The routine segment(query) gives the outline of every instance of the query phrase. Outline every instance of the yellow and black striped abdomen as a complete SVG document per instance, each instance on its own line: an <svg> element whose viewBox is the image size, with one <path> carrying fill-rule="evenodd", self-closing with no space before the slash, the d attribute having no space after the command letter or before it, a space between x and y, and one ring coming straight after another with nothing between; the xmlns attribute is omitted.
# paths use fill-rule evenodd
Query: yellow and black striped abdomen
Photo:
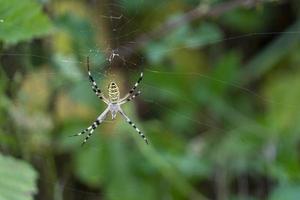
<svg viewBox="0 0 300 200"><path fill-rule="evenodd" d="M120 96L119 88L118 87L116 83L115 82L111 82L109 85L108 90L109 99L111 103L115 103L119 100Z"/></svg>

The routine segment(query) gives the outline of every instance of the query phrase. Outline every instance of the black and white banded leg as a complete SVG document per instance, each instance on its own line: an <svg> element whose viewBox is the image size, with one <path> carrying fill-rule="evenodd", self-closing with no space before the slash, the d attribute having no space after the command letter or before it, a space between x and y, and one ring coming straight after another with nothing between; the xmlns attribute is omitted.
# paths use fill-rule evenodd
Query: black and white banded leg
<svg viewBox="0 0 300 200"><path fill-rule="evenodd" d="M135 94L134 94L130 97L129 97L123 101L119 103L121 104L119 105L121 105L127 102L131 101L141 94L141 91L139 91Z"/></svg>
<svg viewBox="0 0 300 200"><path fill-rule="evenodd" d="M96 127L91 130L82 143L81 146L83 146L92 135L97 126L101 123L101 121Z"/></svg>
<svg viewBox="0 0 300 200"><path fill-rule="evenodd" d="M148 143L148 141L144 134L139 130L136 126L129 118L124 112L122 109L119 109L119 112L126 120L138 133L143 139L146 143L147 145Z"/></svg>
<svg viewBox="0 0 300 200"><path fill-rule="evenodd" d="M109 103L108 99L106 99L97 85L94 79L91 74L90 70L89 61L89 57L87 57L87 63L88 73L89 79L92 85L92 89L98 97L102 100L107 104Z"/></svg>
<svg viewBox="0 0 300 200"><path fill-rule="evenodd" d="M128 95L124 95L126 96L120 100L121 102L128 98L131 94L132 96L132 94L136 89L141 81L142 81L143 77L143 72L141 72L140 76L136 83L135 84L130 90L127 94Z"/></svg>
<svg viewBox="0 0 300 200"><path fill-rule="evenodd" d="M73 135L74 136L79 136L84 134L89 131L88 135L87 135L82 144L83 146L92 135L95 129L103 122L106 117L106 116L109 111L108 107L93 123L93 124L84 130L77 134Z"/></svg>

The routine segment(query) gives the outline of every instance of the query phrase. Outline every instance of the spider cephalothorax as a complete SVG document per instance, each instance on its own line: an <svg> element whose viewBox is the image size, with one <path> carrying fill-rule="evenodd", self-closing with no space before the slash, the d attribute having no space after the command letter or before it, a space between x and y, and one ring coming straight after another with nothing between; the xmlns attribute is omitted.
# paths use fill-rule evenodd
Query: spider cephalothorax
<svg viewBox="0 0 300 200"><path fill-rule="evenodd" d="M116 83L115 82L111 82L108 87L108 99L104 96L94 80L89 69L89 57L87 57L87 64L89 79L92 84L92 88L95 93L103 102L107 104L107 107L103 113L94 121L92 125L87 128L74 136L78 136L83 134L87 132L89 132L82 144L86 143L87 141L92 135L95 129L103 122L106 117L108 112L111 112L112 118L113 120L119 112L125 119L139 134L144 140L148 145L148 141L144 134L143 134L129 118L124 112L121 107L121 105L132 100L141 93L140 92L134 93L138 85L141 81L143 77L143 73L140 74L140 77L131 90L124 97L120 99L120 94L119 89Z"/></svg>

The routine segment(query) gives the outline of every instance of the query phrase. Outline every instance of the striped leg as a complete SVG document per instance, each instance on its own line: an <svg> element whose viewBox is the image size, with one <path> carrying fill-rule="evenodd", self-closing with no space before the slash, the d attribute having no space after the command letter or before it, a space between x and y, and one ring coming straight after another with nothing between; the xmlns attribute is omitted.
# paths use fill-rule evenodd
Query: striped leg
<svg viewBox="0 0 300 200"><path fill-rule="evenodd" d="M129 118L123 111L121 108L119 111L120 113L126 120L138 133L144 140L146 143L147 145L148 143L148 141L144 134L139 130L136 126Z"/></svg>
<svg viewBox="0 0 300 200"><path fill-rule="evenodd" d="M132 87L127 95L125 95L125 97L120 100L123 101L129 97L136 89L141 81L142 81L143 77L143 73L142 71L138 80L135 84L133 88Z"/></svg>
<svg viewBox="0 0 300 200"><path fill-rule="evenodd" d="M97 126L95 128L94 127L86 137L82 143L81 146L83 146L92 135ZM100 121L99 125L101 123Z"/></svg>
<svg viewBox="0 0 300 200"><path fill-rule="evenodd" d="M121 105L127 102L131 101L141 94L141 91L138 91L138 92L130 97L129 97L123 101L119 103L121 104L119 105Z"/></svg>
<svg viewBox="0 0 300 200"><path fill-rule="evenodd" d="M94 121L92 125L87 128L79 133L72 136L79 136L89 131L90 132L86 137L83 143L82 144L82 145L87 142L87 141L92 135L94 131L104 120L106 116L109 111L109 107L107 107L105 111Z"/></svg>
<svg viewBox="0 0 300 200"><path fill-rule="evenodd" d="M90 70L89 61L89 57L87 57L87 63L88 73L89 79L92 85L92 89L98 97L102 100L107 104L108 104L108 101L104 96L101 91L98 87L96 83L91 74Z"/></svg>
<svg viewBox="0 0 300 200"><path fill-rule="evenodd" d="M75 134L76 135L71 135L70 137L83 135L85 133L91 130L92 128L92 127L97 120L93 123L93 124L79 133Z"/></svg>

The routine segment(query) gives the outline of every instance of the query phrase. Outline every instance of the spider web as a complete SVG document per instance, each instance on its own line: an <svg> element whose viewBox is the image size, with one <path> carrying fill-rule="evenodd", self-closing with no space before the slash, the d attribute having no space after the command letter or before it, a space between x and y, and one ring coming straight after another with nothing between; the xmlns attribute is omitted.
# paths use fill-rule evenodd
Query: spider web
<svg viewBox="0 0 300 200"><path fill-rule="evenodd" d="M90 85L84 69L86 64L85 57L90 56L93 75L96 79L101 89L105 91L107 83L115 78L121 87L121 91L127 91L138 77L140 71L144 71L145 79L141 84L142 97L139 98L139 104L150 104L149 108L157 108L155 115L159 115L159 112L170 113L184 121L188 121L191 123L224 132L235 128L234 126L225 128L221 126L217 126L218 122L214 119L206 116L209 120L202 121L189 114L184 111L179 111L163 101L158 101L153 93L169 96L177 103L191 105L197 108L197 103L190 100L189 95L192 95L193 91L189 91L183 96L178 94L176 90L167 84L168 80L171 82L178 77L186 77L192 81L202 80L217 85L225 85L233 89L237 92L247 94L250 98L254 98L261 103L269 102L284 106L299 108L299 105L287 105L282 102L276 102L259 94L253 89L247 88L241 80L235 81L229 81L210 75L204 73L182 70L182 72L175 72L167 67L157 68L159 67L152 68L151 64L155 65L156 59L146 61L145 57L142 52L130 50L127 45L135 43L134 38L144 32L150 31L143 27L138 27L139 18L138 17L143 10L139 10L146 2L141 0L135 2L129 11L124 6L124 1L105 4L100 6L98 1L91 1L91 4L96 7L97 13L96 21L92 21L91 29L86 28L77 31L90 37L91 31L105 32L103 29L107 31L109 35L101 35L96 40L94 44L90 44L85 48L78 49L77 54L80 59L79 61L74 57L63 55L54 55L50 57L37 53L26 55L20 51L13 50L3 55L15 58L26 56L32 57L43 62L53 62L57 70L43 71L37 74L56 84L55 90L66 92L71 98L80 97L77 101L80 103L91 103L97 110L97 112L101 112L104 107L96 105L97 101L91 100L91 98L96 99L90 88ZM226 36L212 40L204 47L221 45L229 41L255 40L264 37L272 37L282 35L290 35L290 37L296 37L300 32L296 31L270 32L250 33L233 36ZM102 192L92 192L80 191L76 187L70 186L66 183L62 184L55 183L42 177L42 181L52 184L59 190L68 190L84 197L97 197L102 196ZM203 41L191 44L188 43L181 47L173 46L162 49L153 48L156 54L163 54L192 49L201 48ZM96 142L93 142L93 138L96 138L95 134L88 144L91 148L98 149ZM21 104L24 99L29 98L23 95L16 97L17 101L16 104ZM148 80L156 81L156 77L162 77L167 81L158 83L154 83ZM164 6L168 6L171 2L165 1L154 11L158 11ZM35 90L31 97L33 98L44 92L41 90ZM122 77L120 72L130 76L130 82ZM152 110L145 110L143 115L152 115ZM17 82L17 77L11 77L11 82ZM82 92L82 88L88 92L78 96L78 93ZM112 131L112 135L118 135L118 131ZM147 130L144 131L151 141L151 135L147 134ZM5 19L0 19L0 23L5 23ZM25 76L35 76L31 72ZM154 18L149 16L142 21ZM129 57L125 56L124 53L132 55ZM82 141L82 137L76 141ZM81 129L74 130L76 133ZM66 138L71 141L73 138ZM53 102L54 106L58 102ZM106 120L107 124L111 120Z"/></svg>

